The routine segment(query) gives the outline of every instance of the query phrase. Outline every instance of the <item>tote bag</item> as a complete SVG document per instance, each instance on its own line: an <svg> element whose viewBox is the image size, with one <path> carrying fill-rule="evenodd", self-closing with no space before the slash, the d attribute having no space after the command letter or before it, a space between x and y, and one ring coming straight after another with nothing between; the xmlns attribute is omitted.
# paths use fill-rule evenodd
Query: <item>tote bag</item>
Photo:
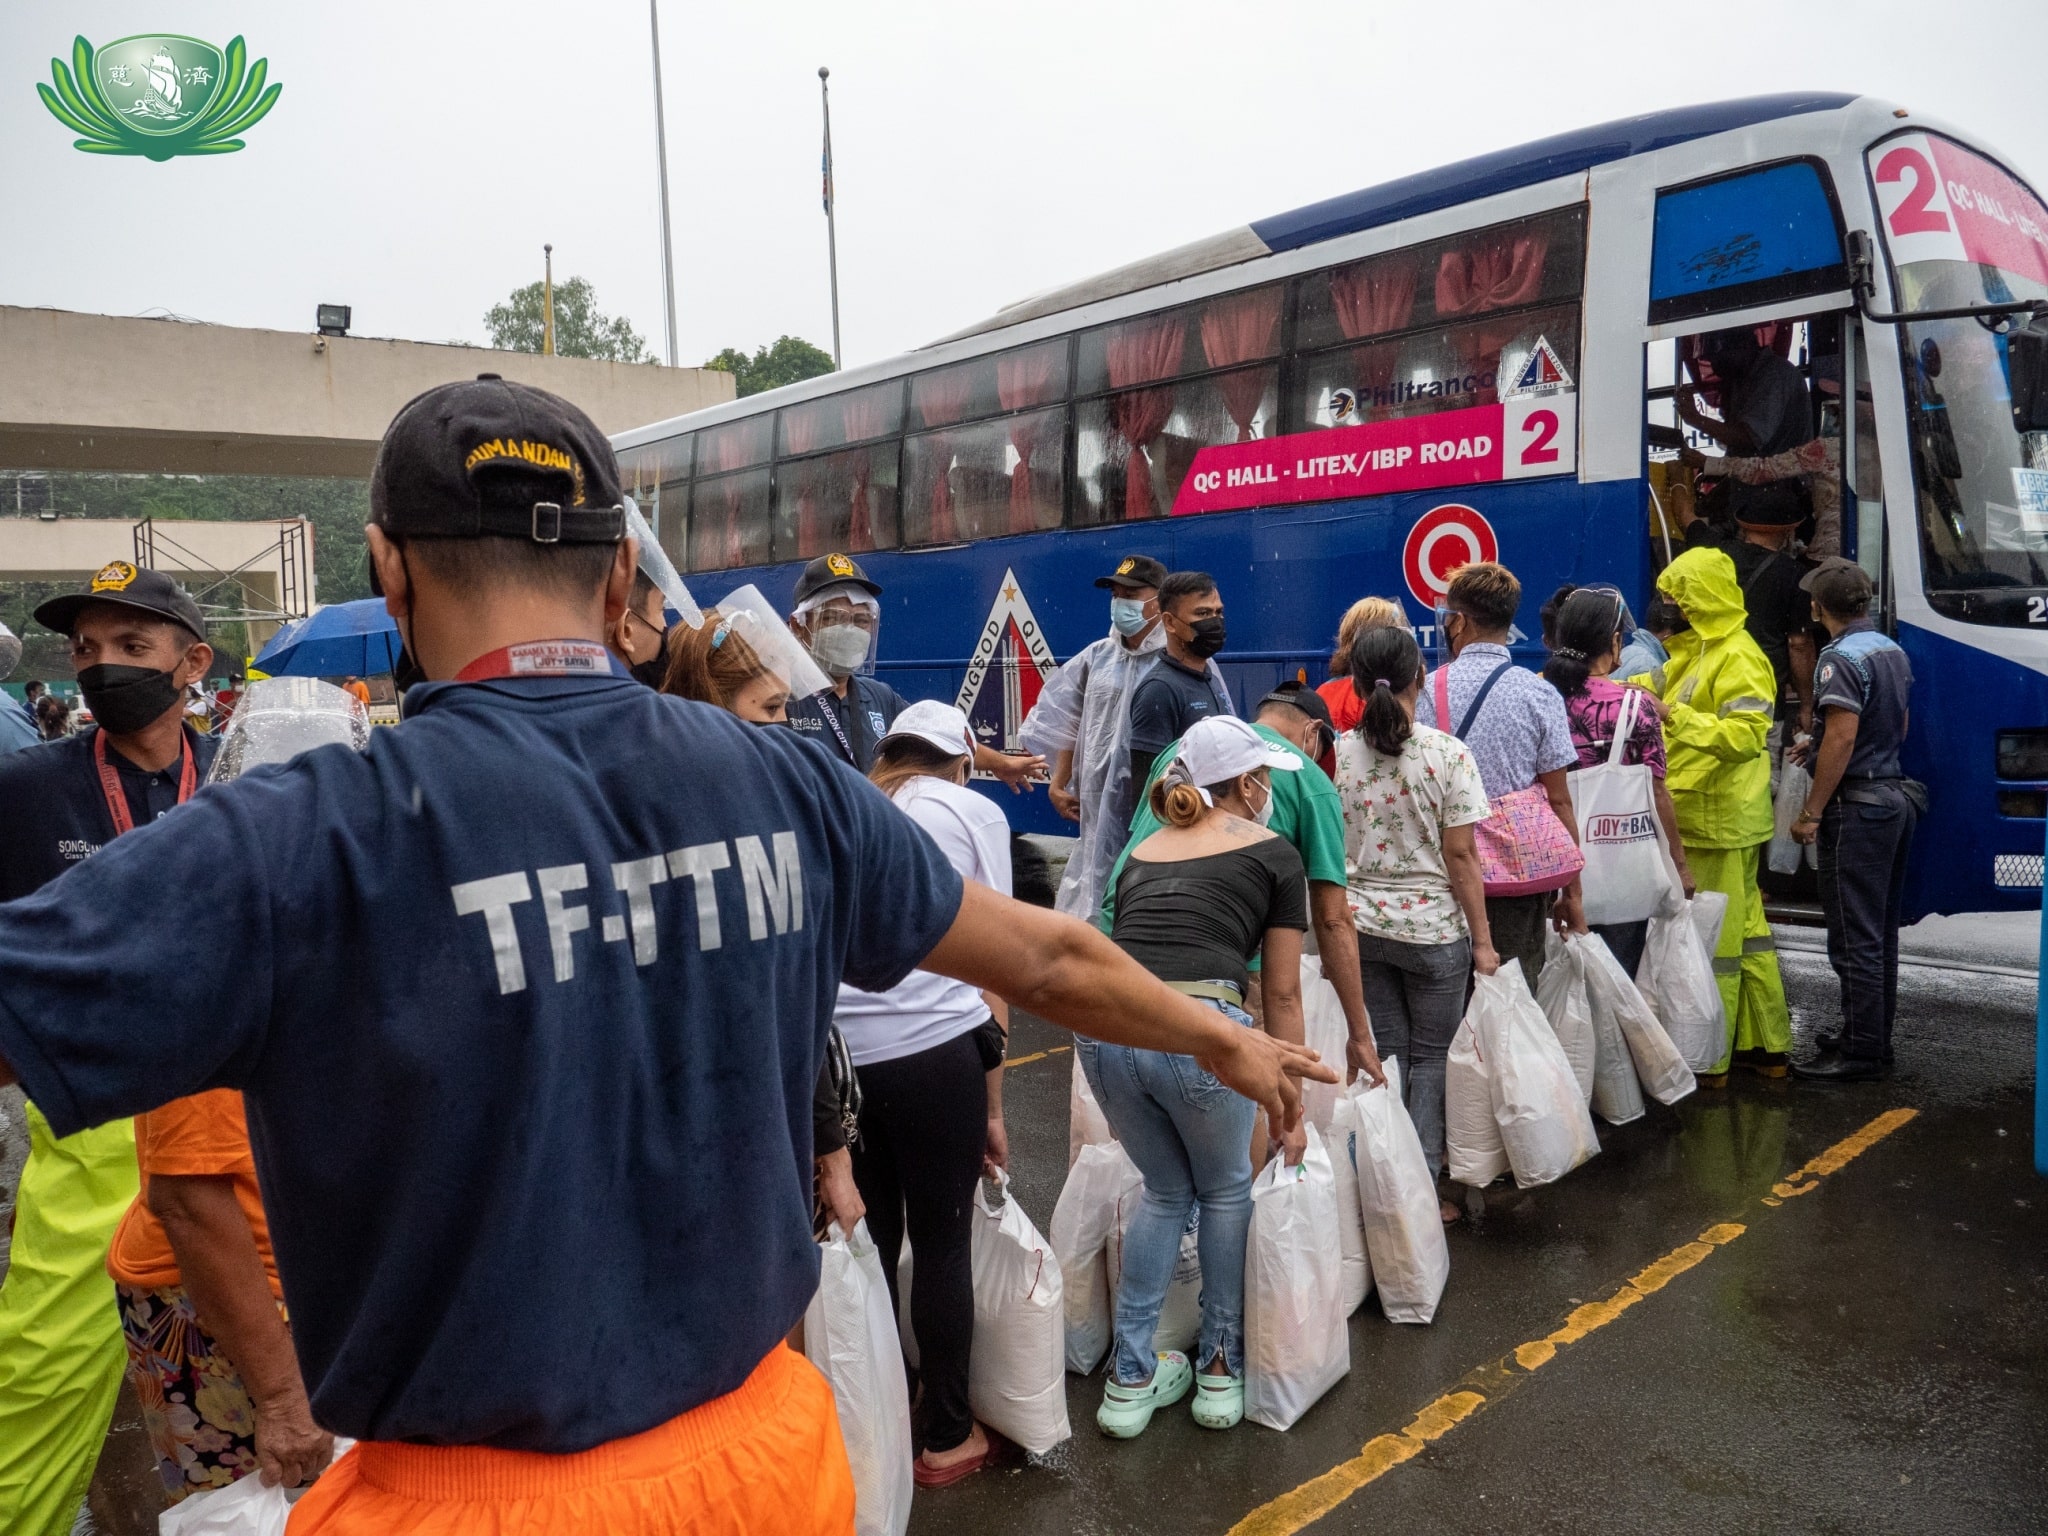
<svg viewBox="0 0 2048 1536"><path fill-rule="evenodd" d="M1585 863L1580 886L1588 925L1623 924L1648 919L1667 903L1674 887L1663 831L1655 810L1653 772L1647 764L1626 764L1623 759L1640 715L1641 691L1628 688L1622 702L1607 760L1596 767L1575 769L1567 777L1580 832L1579 845Z"/></svg>
<svg viewBox="0 0 2048 1536"><path fill-rule="evenodd" d="M1512 897L1559 890L1570 883L1584 865L1583 857L1570 832L1557 817L1541 784L1534 784L1491 800L1489 818L1473 827L1485 896ZM1494 685L1511 664L1504 662L1482 684L1454 734L1463 739ZM1447 668L1438 667L1433 685L1437 719L1441 726L1449 721Z"/></svg>

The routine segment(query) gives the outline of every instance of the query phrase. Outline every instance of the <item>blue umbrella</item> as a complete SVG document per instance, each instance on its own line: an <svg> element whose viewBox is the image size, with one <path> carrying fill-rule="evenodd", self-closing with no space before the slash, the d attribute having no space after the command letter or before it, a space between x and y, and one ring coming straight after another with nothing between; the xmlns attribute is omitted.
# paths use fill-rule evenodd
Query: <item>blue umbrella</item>
<svg viewBox="0 0 2048 1536"><path fill-rule="evenodd" d="M366 677L393 671L401 642L397 629L381 598L368 599L327 606L281 630L255 659L253 667L268 674L328 677L352 675Z"/></svg>

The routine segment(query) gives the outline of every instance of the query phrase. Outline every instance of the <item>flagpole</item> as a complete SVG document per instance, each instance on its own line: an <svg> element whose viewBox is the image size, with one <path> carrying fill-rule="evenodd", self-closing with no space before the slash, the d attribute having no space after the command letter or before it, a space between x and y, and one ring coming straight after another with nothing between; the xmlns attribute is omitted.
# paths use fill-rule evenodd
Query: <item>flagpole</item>
<svg viewBox="0 0 2048 1536"><path fill-rule="evenodd" d="M824 129L823 172L824 205L828 223L828 250L832 319L834 369L843 369L836 261L836 232L835 199L832 176L829 100L829 68L820 65L817 73L820 79Z"/></svg>
<svg viewBox="0 0 2048 1536"><path fill-rule="evenodd" d="M669 182L665 143L665 128L658 18L658 0L650 0L654 94L656 114L661 227L661 251L664 283L667 363L669 367L678 367L678 347L670 211Z"/></svg>

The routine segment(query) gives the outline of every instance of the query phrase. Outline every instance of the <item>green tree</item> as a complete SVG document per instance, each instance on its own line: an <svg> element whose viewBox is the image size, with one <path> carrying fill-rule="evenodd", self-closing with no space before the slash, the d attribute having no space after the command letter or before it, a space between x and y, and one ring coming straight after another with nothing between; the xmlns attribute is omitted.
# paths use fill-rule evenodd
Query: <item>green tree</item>
<svg viewBox="0 0 2048 1536"><path fill-rule="evenodd" d="M744 397L833 372L835 367L831 354L800 338L784 334L771 346L763 346L750 356L736 348L727 348L708 360L704 367L735 374L738 397Z"/></svg>
<svg viewBox="0 0 2048 1536"><path fill-rule="evenodd" d="M597 309L594 287L583 277L570 277L554 286L555 352L560 355L634 363L655 361L644 340L623 316L606 316ZM493 306L483 319L494 348L532 353L542 353L545 328L544 283L535 282L515 290L504 303Z"/></svg>

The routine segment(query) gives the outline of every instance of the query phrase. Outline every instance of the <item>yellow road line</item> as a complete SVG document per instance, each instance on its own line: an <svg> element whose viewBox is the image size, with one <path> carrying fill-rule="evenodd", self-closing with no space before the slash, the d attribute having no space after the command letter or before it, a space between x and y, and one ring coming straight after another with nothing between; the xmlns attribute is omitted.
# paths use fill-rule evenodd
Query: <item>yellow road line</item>
<svg viewBox="0 0 2048 1536"><path fill-rule="evenodd" d="M1072 1049L1070 1046L1059 1046L1035 1053L1008 1059L1005 1064L1006 1068L1020 1067Z"/></svg>
<svg viewBox="0 0 2048 1536"><path fill-rule="evenodd" d="M1334 1510L1360 1490L1420 1453L1425 1447L1521 1385L1565 1347L1580 1342L1746 1233L1744 1223L1719 1223L1637 1272L1605 1298L1575 1308L1560 1327L1469 1373L1458 1385L1426 1406L1398 1432L1378 1436L1363 1447L1359 1455L1250 1512L1231 1529L1230 1536L1291 1536ZM1781 1206L1784 1200L1808 1191L1916 1116L1916 1109L1891 1109L1808 1162L1761 1200L1766 1206Z"/></svg>

